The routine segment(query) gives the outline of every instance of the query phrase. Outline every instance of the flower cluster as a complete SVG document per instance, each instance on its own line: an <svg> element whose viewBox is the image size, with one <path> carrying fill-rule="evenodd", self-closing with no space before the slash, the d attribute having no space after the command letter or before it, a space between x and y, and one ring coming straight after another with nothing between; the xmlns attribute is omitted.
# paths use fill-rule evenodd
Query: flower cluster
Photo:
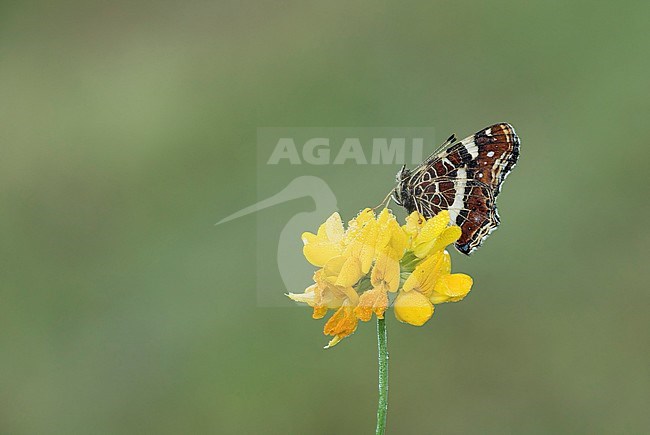
<svg viewBox="0 0 650 435"><path fill-rule="evenodd" d="M288 297L295 301L306 303L313 308L313 319L323 318L329 309L336 310L325 324L324 334L333 337L326 348L333 346L356 330L359 320L369 321L373 313L381 319L392 300L396 318L402 322L421 327L433 314L435 304L458 301L464 298L472 286L472 278L464 274L451 274L450 254L444 248L460 238L461 232L459 226L450 226L450 217L446 210L427 220L416 211L407 217L404 225L400 226L390 211L385 208L377 217L371 209L365 209L349 222L346 231L338 213L334 213L319 228L316 235L308 232L302 235L304 245L303 252L308 261L319 268L313 276L315 283L300 294L288 293Z"/></svg>

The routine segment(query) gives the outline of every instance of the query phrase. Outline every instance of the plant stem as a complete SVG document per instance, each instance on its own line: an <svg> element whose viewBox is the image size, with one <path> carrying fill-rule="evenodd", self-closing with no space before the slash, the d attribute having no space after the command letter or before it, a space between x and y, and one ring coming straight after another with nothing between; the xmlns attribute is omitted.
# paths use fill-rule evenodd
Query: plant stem
<svg viewBox="0 0 650 435"><path fill-rule="evenodd" d="M387 338L386 326L385 319L381 319L377 318L377 325L378 351L378 387L379 393L377 415L376 435L383 435L385 432L388 401L388 361Z"/></svg>

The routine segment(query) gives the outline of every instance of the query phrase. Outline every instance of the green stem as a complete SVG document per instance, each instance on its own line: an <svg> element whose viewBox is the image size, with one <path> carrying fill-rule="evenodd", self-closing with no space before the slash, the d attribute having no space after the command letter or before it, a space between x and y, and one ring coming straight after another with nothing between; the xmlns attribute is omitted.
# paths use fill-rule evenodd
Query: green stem
<svg viewBox="0 0 650 435"><path fill-rule="evenodd" d="M382 435L385 433L387 409L388 403L388 361L387 340L387 336L385 319L381 319L377 318L377 325L378 351L378 386L379 394L377 414L377 418L376 435Z"/></svg>

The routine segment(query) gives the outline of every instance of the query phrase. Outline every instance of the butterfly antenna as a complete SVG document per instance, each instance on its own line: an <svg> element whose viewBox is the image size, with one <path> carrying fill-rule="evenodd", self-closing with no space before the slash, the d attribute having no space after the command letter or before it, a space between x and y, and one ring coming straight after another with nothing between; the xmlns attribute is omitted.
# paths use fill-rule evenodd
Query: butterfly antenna
<svg viewBox="0 0 650 435"><path fill-rule="evenodd" d="M438 154L445 150L450 146L457 142L458 141L454 133L443 143L436 148L434 150L424 161L425 162L429 162L438 156Z"/></svg>
<svg viewBox="0 0 650 435"><path fill-rule="evenodd" d="M438 152L443 150L450 146L456 142L457 142L457 138L456 138L455 134L452 134L443 144L438 147Z"/></svg>
<svg viewBox="0 0 650 435"><path fill-rule="evenodd" d="M392 192L393 194L393 190L391 190L383 200L376 206L372 208L373 211L385 205L386 207L390 203Z"/></svg>

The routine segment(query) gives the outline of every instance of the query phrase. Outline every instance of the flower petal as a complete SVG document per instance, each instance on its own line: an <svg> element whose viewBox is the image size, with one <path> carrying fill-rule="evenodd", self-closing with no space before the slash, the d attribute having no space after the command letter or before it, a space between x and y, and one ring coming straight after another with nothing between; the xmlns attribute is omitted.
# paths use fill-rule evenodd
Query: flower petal
<svg viewBox="0 0 650 435"><path fill-rule="evenodd" d="M438 251L421 261L416 267L412 274L408 277L404 283L403 288L406 293L414 289L428 296L434 291L434 287L437 281L445 267L445 253Z"/></svg>
<svg viewBox="0 0 650 435"><path fill-rule="evenodd" d="M439 250L443 250L447 246L455 242L461 237L462 231L460 227L455 225L447 228L443 230L443 231L435 241L431 248L431 252L435 252Z"/></svg>
<svg viewBox="0 0 650 435"><path fill-rule="evenodd" d="M361 269L364 274L369 272L374 256L378 231L376 222L372 220L364 223L361 227L357 228L349 234L346 234L347 247L342 255L358 258L361 263Z"/></svg>
<svg viewBox="0 0 650 435"><path fill-rule="evenodd" d="M389 225L388 230L391 236L389 244L386 246L385 251L396 260L400 260L404 256L405 252L408 247L408 236L402 228L395 221Z"/></svg>
<svg viewBox="0 0 650 435"><path fill-rule="evenodd" d="M451 257L449 253L445 250L442 254L443 255L442 262L440 266L440 274L445 275L446 275L450 274L451 270Z"/></svg>
<svg viewBox="0 0 650 435"><path fill-rule="evenodd" d="M379 231L378 232L376 244L376 249L381 250L387 246L390 241L392 232L388 231L390 220L395 221L394 217L387 208L384 208L377 219L377 223Z"/></svg>
<svg viewBox="0 0 650 435"><path fill-rule="evenodd" d="M406 224L402 227L406 234L412 237L416 237L419 233L426 220L419 212L413 211L406 219Z"/></svg>
<svg viewBox="0 0 650 435"><path fill-rule="evenodd" d="M388 301L387 291L385 287L381 286L365 292L360 296L358 305L354 311L358 318L363 321L369 321L373 312L375 313L378 318L383 319L385 310L387 309Z"/></svg>
<svg viewBox="0 0 650 435"><path fill-rule="evenodd" d="M326 347L327 348L334 346L342 339L354 333L357 327L358 321L354 313L354 307L349 304L345 304L336 311L326 323L323 330L325 335L335 336Z"/></svg>
<svg viewBox="0 0 650 435"><path fill-rule="evenodd" d="M332 258L340 254L344 247L338 242L334 243L324 238L318 236L311 233L305 232L302 236L303 244L304 242L303 253L306 259L313 265L318 267L322 267Z"/></svg>
<svg viewBox="0 0 650 435"><path fill-rule="evenodd" d="M473 281L471 277L465 274L459 273L453 274L443 275L436 283L431 299L433 303L454 302L462 300L469 292L473 283Z"/></svg>
<svg viewBox="0 0 650 435"><path fill-rule="evenodd" d="M450 216L448 210L443 210L431 218L427 220L421 230L420 235L423 238L431 240L432 239L438 237L441 232L449 225L450 220Z"/></svg>
<svg viewBox="0 0 650 435"><path fill-rule="evenodd" d="M305 289L304 293L287 293L286 296L295 301L309 304L310 306L314 306L317 298L316 294L317 288L317 284L313 284Z"/></svg>
<svg viewBox="0 0 650 435"><path fill-rule="evenodd" d="M411 291L409 292L400 292L394 303L394 310L396 318L400 321L406 323L416 326L421 326L429 320L433 314L434 310L434 307L427 297L416 291Z"/></svg>
<svg viewBox="0 0 650 435"><path fill-rule="evenodd" d="M344 235L344 230L341 218L338 212L333 213L319 229L319 233L323 229L328 240L334 243L337 243L341 241Z"/></svg>
<svg viewBox="0 0 650 435"><path fill-rule="evenodd" d="M412 247L413 251L418 258L423 258L431 253L444 249L448 245L459 239L462 232L460 227L454 225L449 227L449 214L447 210L443 210L424 224L419 234L414 241Z"/></svg>
<svg viewBox="0 0 650 435"><path fill-rule="evenodd" d="M344 234L344 228L339 214L335 212L318 228L317 234L306 232L302 234L302 240L304 244L303 252L307 260L315 266L322 267L328 260L342 252L343 248L342 241Z"/></svg>
<svg viewBox="0 0 650 435"><path fill-rule="evenodd" d="M343 264L336 280L335 285L340 286L349 287L354 285L360 279L363 274L361 270L361 263L359 259L352 257L348 257Z"/></svg>
<svg viewBox="0 0 650 435"><path fill-rule="evenodd" d="M395 259L391 256L382 252L377 255L377 259L371 273L371 284L376 287L385 283L389 291L394 292L398 289L400 281L400 266L399 261Z"/></svg>
<svg viewBox="0 0 650 435"><path fill-rule="evenodd" d="M313 309L312 318L315 319L320 319L324 317L327 313L328 309L325 307L314 307Z"/></svg>
<svg viewBox="0 0 650 435"><path fill-rule="evenodd" d="M431 218L427 220L422 226L418 235L418 243L422 243L430 241L438 237L443 230L448 226L450 222L450 218L448 210L443 210Z"/></svg>

